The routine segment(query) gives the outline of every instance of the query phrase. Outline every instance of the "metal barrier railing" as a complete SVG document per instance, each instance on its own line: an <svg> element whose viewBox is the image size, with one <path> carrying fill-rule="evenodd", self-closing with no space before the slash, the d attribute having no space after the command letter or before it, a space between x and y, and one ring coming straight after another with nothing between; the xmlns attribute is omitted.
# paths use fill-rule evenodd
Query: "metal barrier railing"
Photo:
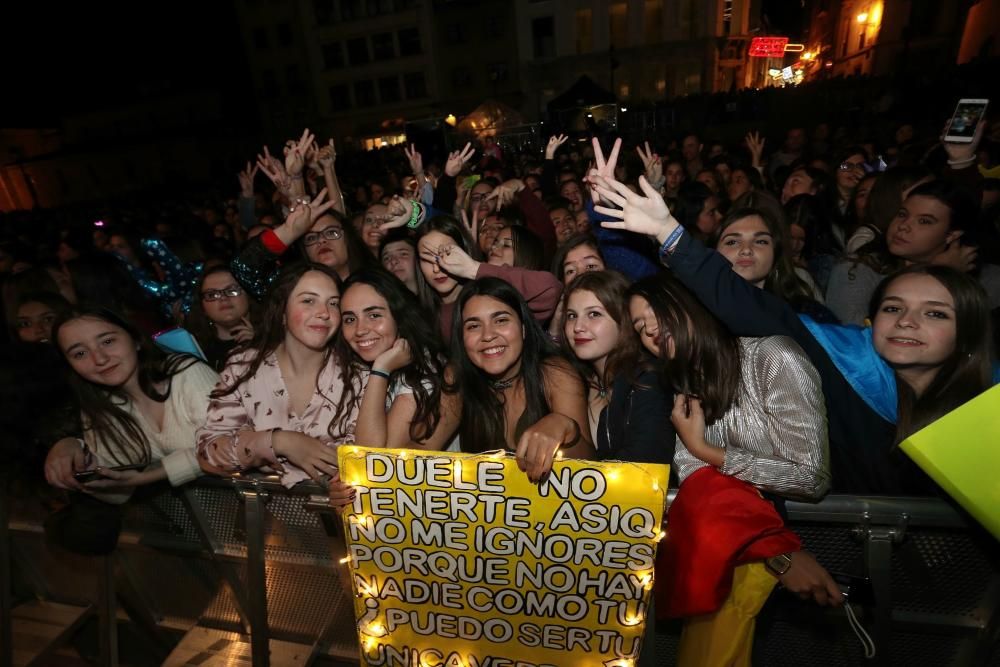
<svg viewBox="0 0 1000 667"><path fill-rule="evenodd" d="M341 525L321 486L307 482L288 491L273 478L248 476L234 479L202 479L182 489L169 489L131 506L116 555L92 565L85 577L77 558L69 569L63 556L50 550L41 538L41 515L22 504L10 508L5 495L0 511L3 528L11 531L0 555L0 577L4 576L0 665L11 664L10 562L23 580L35 582L36 596L57 600L89 600L98 589L103 664L116 665L115 599L150 637L169 629L209 628L248 636L253 667L280 664L275 641L305 646L306 664L327 656L356 661L358 655L349 578L338 561L345 552ZM1000 584L995 541L967 524L965 518L945 501L929 498L852 497L832 495L817 504L787 503L790 522L819 560L830 569L870 577L875 602L860 613L879 649L874 660L865 662L843 615L775 597L773 618L763 618L757 644L760 665L922 664L961 665L986 664L998 643ZM665 631L658 633L659 663L671 664L676 637Z"/></svg>

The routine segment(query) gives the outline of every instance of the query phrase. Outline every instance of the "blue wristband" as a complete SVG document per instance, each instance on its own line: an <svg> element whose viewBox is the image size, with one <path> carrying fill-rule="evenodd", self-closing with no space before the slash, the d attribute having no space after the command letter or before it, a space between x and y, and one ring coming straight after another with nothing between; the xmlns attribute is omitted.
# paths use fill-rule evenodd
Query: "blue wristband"
<svg viewBox="0 0 1000 667"><path fill-rule="evenodd" d="M673 247L685 230L682 224L678 224L676 228L671 232L661 246L659 252L661 256L669 255Z"/></svg>
<svg viewBox="0 0 1000 667"><path fill-rule="evenodd" d="M387 380L390 380L390 374L385 371L373 368L372 368L369 374L381 377Z"/></svg>

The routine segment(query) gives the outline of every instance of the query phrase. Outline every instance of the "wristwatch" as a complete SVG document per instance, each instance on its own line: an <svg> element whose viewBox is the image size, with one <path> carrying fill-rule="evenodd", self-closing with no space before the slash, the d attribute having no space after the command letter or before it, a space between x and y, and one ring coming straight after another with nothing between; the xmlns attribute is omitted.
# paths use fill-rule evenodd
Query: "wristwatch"
<svg viewBox="0 0 1000 667"><path fill-rule="evenodd" d="M773 575L778 576L784 575L789 570L792 565L791 553L785 553L773 557L767 558L764 562L765 566Z"/></svg>

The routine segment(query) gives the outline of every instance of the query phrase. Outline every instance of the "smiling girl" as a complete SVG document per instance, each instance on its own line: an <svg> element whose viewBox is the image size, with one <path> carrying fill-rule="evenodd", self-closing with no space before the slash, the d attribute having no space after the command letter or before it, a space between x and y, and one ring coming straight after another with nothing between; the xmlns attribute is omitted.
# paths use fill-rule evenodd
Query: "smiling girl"
<svg viewBox="0 0 1000 667"><path fill-rule="evenodd" d="M358 403L344 404L341 399L345 389L341 366L331 343L340 325L340 284L336 273L325 265L300 263L285 268L273 284L260 326L248 348L231 356L210 401L206 422L197 435L199 461L206 472L225 476L265 465L279 472L286 487L308 478L338 477L336 446L353 440Z"/></svg>
<svg viewBox="0 0 1000 667"><path fill-rule="evenodd" d="M106 309L82 309L73 312L53 326L54 338L73 371L70 378L80 410L84 438L60 440L50 451L46 463L46 476L50 483L61 488L84 490L72 473L97 466L102 479L87 483L86 489L90 491L142 485L165 479L176 487L202 474L193 450L195 430L204 422L208 395L218 378L213 370L193 357L182 355L166 355L138 333L132 325ZM151 464L143 471L115 472L108 467ZM101 494L109 502L125 502L129 493Z"/></svg>
<svg viewBox="0 0 1000 667"><path fill-rule="evenodd" d="M356 440L360 444L373 447L442 449L457 429L457 416L450 396L442 394L444 367L444 353L432 324L413 294L391 275L381 270L363 270L352 275L344 285L341 307L341 329L336 344L347 389L341 397L339 409L356 401L354 387L364 385L364 391L360 403Z"/></svg>
<svg viewBox="0 0 1000 667"><path fill-rule="evenodd" d="M453 381L446 390L461 399L460 433L463 451L479 452L500 449L515 451L518 463L532 481L539 481L548 473L557 450L561 449L567 457L588 459L594 456L587 416L586 389L579 375L568 362L557 354L533 317L525 300L508 282L495 278L481 278L463 288L457 303L451 349L451 370Z"/></svg>

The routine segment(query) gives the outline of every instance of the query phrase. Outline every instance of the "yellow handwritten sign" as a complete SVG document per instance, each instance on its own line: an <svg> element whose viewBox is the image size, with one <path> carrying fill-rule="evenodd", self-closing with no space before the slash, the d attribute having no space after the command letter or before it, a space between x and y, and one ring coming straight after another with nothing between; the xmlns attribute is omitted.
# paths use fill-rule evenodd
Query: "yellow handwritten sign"
<svg viewBox="0 0 1000 667"><path fill-rule="evenodd" d="M501 452L479 455L340 447L341 478L358 489L358 496L343 514L363 665L375 667L625 667L633 665L639 654L652 585L655 554L666 497L668 465L611 462L556 461L547 482L532 485L511 456Z"/></svg>

